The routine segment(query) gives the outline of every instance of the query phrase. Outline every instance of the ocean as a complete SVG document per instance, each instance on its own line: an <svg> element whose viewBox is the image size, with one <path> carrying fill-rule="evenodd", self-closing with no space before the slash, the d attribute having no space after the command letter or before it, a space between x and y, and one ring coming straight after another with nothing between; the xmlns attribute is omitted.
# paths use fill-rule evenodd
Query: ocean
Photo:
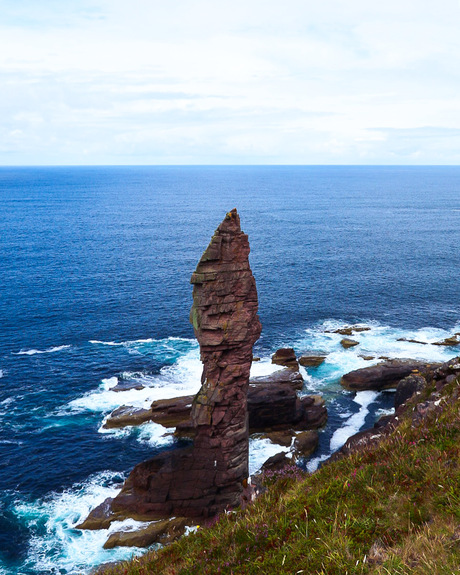
<svg viewBox="0 0 460 575"><path fill-rule="evenodd" d="M363 392L356 394L342 390L338 382L341 374L369 364L360 354L442 361L456 355L456 349L429 345L460 330L460 278L458 272L460 216L460 167L244 167L60 167L0 168L0 575L31 575L85 573L100 563L128 558L142 549L102 549L108 531L82 532L74 528L93 507L116 492L133 466L175 443L165 429L155 424L107 432L101 428L105 417L119 405L147 405L155 399L195 393L199 389L201 362L188 315L192 301L190 277L213 233L227 212L236 206L251 246L250 262L257 284L263 333L253 352L262 359L254 365L254 376L272 372L270 357L278 347L291 346L298 352L327 352L327 360L318 368L301 369L305 380L304 393L320 393L326 398L330 421L321 433L319 451L306 466L312 470L352 434L392 408L392 393ZM254 472L266 458L282 449L261 438L251 439L250 466ZM359 347L343 350L339 335L328 331L356 322L372 329L357 335ZM111 389L121 380L139 381L145 388L117 393ZM399 341L400 337L427 341L428 345Z"/></svg>

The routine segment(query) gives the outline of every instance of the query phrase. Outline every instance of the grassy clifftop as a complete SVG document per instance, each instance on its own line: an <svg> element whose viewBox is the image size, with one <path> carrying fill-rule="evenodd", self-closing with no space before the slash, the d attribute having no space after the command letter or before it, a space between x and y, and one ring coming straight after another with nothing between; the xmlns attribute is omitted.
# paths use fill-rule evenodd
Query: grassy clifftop
<svg viewBox="0 0 460 575"><path fill-rule="evenodd" d="M105 575L275 574L342 575L350 574L395 575L417 574L436 575L460 575L460 383L458 378L437 393L431 387L409 405L402 422L394 431L377 442L323 467L311 476L292 468L264 478L270 489L247 509L222 515L213 526L199 528L196 532L157 552L151 552L128 563L122 563L105 571Z"/></svg>

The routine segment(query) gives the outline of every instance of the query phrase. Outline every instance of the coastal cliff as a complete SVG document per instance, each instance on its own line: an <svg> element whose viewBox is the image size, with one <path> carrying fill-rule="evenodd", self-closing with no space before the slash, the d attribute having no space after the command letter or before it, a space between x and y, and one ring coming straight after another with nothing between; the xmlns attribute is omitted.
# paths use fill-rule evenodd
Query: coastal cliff
<svg viewBox="0 0 460 575"><path fill-rule="evenodd" d="M400 405L382 434L375 430L364 438L351 440L339 456L311 475L292 467L276 472L266 472L264 480L267 490L252 506L229 515L223 514L216 523L159 551L151 551L142 558L105 570L106 575L153 573L172 575L290 573L341 575L347 572L374 575L395 574L414 575L434 573L452 575L460 571L460 358L453 359L432 369L408 376L399 383L404 388L411 387L413 394Z"/></svg>

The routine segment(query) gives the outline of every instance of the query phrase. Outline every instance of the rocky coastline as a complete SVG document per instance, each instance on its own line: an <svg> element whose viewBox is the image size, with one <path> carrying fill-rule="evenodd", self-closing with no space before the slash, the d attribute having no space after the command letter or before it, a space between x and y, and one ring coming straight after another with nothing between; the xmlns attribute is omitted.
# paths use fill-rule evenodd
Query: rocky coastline
<svg viewBox="0 0 460 575"><path fill-rule="evenodd" d="M106 430L154 422L174 430L174 435L189 443L184 447L164 452L135 466L116 498L106 500L92 511L77 529L105 529L115 521L130 518L147 523L135 531L117 531L111 534L103 547L128 546L147 547L156 542L166 544L181 536L189 526L204 518L212 518L227 509L247 505L256 495L258 478L249 479L248 458L249 435L258 433L289 450L267 460L264 469L277 469L312 456L318 444L318 430L327 424L327 410L322 396L301 394L304 382L299 366L314 369L327 361L327 354L306 350L298 358L292 348L280 348L272 357L272 363L280 368L270 375L250 378L249 373L253 360L252 348L261 333L256 286L249 264L249 244L247 236L241 231L238 213L232 209L218 227L192 276L193 302L190 318L198 341L203 365L202 386L198 394L154 401L148 409L124 405L113 411L103 424ZM395 414L381 419L373 427L349 438L343 447L330 458L331 462L375 441L395 428L410 399L431 384L438 390L460 374L459 358L442 365L408 359L380 358L378 363L345 374L340 382L344 389L357 392L395 389ZM332 332L346 336L341 342L344 349L359 347L359 334L371 330L368 326L351 325ZM448 346L460 345L458 334L433 344ZM129 388L121 381L113 390L121 392ZM419 409L434 409L435 394L432 402ZM363 356L364 360L376 360L374 356Z"/></svg>

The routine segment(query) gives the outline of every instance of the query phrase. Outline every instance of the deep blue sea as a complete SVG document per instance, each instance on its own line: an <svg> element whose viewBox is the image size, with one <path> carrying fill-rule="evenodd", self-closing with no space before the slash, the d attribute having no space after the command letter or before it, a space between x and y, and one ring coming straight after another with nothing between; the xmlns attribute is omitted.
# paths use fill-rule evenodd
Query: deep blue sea
<svg viewBox="0 0 460 575"><path fill-rule="evenodd" d="M107 433L101 427L106 416L119 405L148 405L154 399L198 391L201 367L198 349L188 317L192 301L190 277L213 232L228 211L236 206L251 244L251 265L257 284L263 333L254 353L263 359L253 366L255 375L271 372L270 356L279 346L293 346L297 352L316 351L329 353L324 365L304 372L306 392L324 394L331 415L311 469L364 424L369 425L392 406L391 393L345 393L337 382L343 373L368 364L359 354L444 360L456 355L455 349L396 341L403 336L431 343L460 330L460 167L37 167L31 168L0 168L0 574L42 575L88 572L94 565L131 556L133 549L102 550L108 532L82 532L74 528L92 507L116 492L134 464L174 444L164 428L153 424ZM346 351L340 345L341 336L327 331L354 322L372 329L357 335L360 346ZM280 448L262 439L251 439L251 470ZM145 388L118 393L111 389L119 380L138 380Z"/></svg>

